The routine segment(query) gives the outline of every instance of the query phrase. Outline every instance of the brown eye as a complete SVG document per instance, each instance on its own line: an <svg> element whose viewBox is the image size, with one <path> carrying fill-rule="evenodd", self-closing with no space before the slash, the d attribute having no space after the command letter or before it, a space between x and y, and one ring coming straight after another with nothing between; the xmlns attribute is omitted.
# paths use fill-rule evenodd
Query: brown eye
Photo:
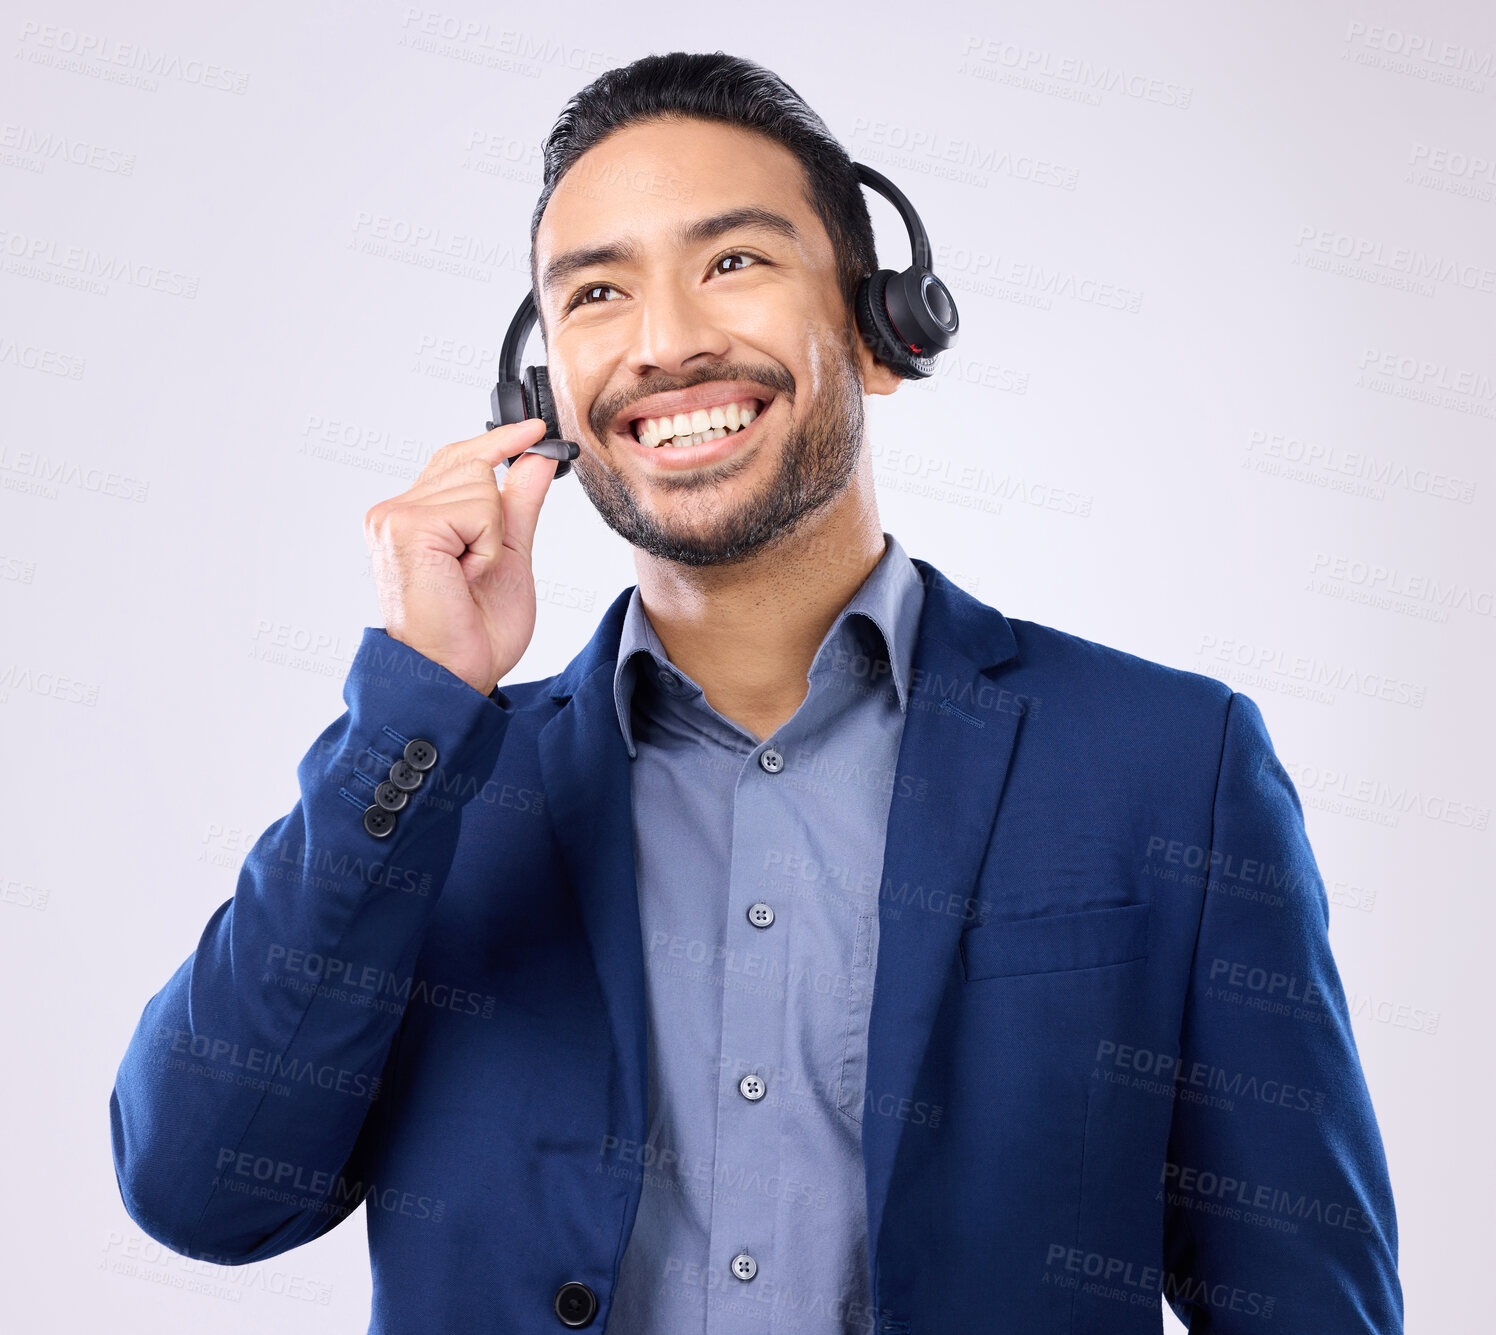
<svg viewBox="0 0 1496 1335"><path fill-rule="evenodd" d="M592 304L589 299L592 293L603 291L617 291L609 284L595 284L580 290L567 305L567 311L583 304Z"/></svg>

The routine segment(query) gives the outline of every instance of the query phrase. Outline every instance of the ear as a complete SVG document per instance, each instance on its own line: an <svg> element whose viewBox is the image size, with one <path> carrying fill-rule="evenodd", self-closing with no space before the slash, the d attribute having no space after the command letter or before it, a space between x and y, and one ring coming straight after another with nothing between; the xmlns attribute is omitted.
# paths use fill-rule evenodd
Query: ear
<svg viewBox="0 0 1496 1335"><path fill-rule="evenodd" d="M859 370L865 394L890 395L903 383L903 378L874 356L873 350L861 333L854 316L849 316L848 335Z"/></svg>

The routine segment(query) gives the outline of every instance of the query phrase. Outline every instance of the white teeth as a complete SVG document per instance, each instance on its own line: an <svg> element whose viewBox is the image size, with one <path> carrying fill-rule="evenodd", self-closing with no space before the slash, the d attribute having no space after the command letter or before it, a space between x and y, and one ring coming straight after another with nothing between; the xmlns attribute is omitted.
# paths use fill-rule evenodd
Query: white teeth
<svg viewBox="0 0 1496 1335"><path fill-rule="evenodd" d="M758 413L749 399L729 404L656 418L640 419L635 424L636 437L640 442L653 447L673 438L677 443L683 443L688 439L704 439L711 430L735 430L750 423Z"/></svg>
<svg viewBox="0 0 1496 1335"><path fill-rule="evenodd" d="M733 433L731 429L724 427L714 428L684 436L678 436L669 440L667 448L684 448L720 438Z"/></svg>

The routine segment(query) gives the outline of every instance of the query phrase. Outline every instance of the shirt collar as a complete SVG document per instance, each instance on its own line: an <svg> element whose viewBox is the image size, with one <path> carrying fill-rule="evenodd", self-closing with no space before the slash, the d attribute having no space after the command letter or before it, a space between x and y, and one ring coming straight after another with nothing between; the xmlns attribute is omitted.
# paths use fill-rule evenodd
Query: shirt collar
<svg viewBox="0 0 1496 1335"><path fill-rule="evenodd" d="M881 634L901 712L906 712L914 647L922 605L923 579L895 536L884 531L885 553L837 616L818 649L807 680L826 668L825 649L841 634L844 622L853 615L863 616ZM654 660L655 670L669 669L692 694L700 694L700 688L672 664L645 611L637 584L632 589L623 622L615 667L614 696L621 731L631 759L637 754L632 732L632 701L638 671L652 668L644 655Z"/></svg>

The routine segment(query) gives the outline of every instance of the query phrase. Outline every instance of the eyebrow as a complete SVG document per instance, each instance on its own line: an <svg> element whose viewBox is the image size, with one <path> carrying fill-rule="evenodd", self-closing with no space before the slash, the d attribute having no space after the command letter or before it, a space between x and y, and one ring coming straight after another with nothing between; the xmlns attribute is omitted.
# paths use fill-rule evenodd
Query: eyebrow
<svg viewBox="0 0 1496 1335"><path fill-rule="evenodd" d="M746 206L679 224L672 233L672 239L678 250L702 244L733 230L755 230L772 232L791 241L799 241L799 232L789 219L771 210L755 206ZM548 292L579 270L610 263L637 265L642 255L637 243L630 237L617 241L573 249L555 258L545 266L541 287Z"/></svg>

